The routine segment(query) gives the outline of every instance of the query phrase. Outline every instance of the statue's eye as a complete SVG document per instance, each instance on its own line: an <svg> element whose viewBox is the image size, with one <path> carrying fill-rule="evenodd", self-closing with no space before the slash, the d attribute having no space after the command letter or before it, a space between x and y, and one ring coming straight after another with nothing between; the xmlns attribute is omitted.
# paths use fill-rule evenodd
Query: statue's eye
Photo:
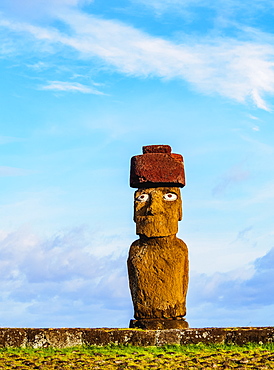
<svg viewBox="0 0 274 370"><path fill-rule="evenodd" d="M177 195L174 193L167 193L163 195L164 200L171 201L175 201L177 199Z"/></svg>
<svg viewBox="0 0 274 370"><path fill-rule="evenodd" d="M149 194L144 193L140 195L135 199L140 202L144 202L148 201L149 197Z"/></svg>

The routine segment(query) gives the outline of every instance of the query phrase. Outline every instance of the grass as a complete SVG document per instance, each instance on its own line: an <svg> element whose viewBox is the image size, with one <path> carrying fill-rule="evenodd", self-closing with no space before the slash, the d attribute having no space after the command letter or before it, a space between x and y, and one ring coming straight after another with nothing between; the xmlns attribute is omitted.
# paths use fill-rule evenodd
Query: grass
<svg viewBox="0 0 274 370"><path fill-rule="evenodd" d="M15 369L19 370L28 369L38 369L42 370L51 369L57 370L70 369L115 369L119 370L128 369L202 369L274 369L274 344L270 343L265 345L253 344L249 344L245 346L227 345L204 345L204 344L181 346L177 345L171 345L160 347L147 347L121 346L111 345L103 347L94 346L86 347L78 347L62 349L47 348L43 349L23 348L6 348L0 349L0 369Z"/></svg>

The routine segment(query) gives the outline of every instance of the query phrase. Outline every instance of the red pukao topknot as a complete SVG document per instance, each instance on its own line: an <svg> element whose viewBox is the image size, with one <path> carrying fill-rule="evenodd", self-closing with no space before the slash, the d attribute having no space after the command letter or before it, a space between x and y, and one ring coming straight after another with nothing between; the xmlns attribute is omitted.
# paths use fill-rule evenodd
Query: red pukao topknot
<svg viewBox="0 0 274 370"><path fill-rule="evenodd" d="M151 145L149 146L144 146L142 155L133 156L131 159L130 178L130 186L134 188L168 186L185 187L185 175L183 157L179 154L171 153L171 147L168 145Z"/></svg>

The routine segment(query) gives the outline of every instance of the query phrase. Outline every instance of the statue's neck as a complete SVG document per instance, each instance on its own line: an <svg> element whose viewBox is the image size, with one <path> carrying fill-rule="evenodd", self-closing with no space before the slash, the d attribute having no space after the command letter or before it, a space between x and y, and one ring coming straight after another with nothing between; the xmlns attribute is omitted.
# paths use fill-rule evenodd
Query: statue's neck
<svg viewBox="0 0 274 370"><path fill-rule="evenodd" d="M153 240L159 241L162 240L169 240L171 241L177 238L176 235L177 234L172 234L174 235L165 236L149 237L148 237L144 235L139 235L140 240L146 242L144 241Z"/></svg>

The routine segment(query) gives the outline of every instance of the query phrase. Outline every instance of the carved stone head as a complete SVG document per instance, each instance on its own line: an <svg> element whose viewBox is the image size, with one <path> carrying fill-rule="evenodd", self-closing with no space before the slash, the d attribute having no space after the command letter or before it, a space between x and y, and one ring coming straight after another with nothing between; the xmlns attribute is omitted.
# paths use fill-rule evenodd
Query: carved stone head
<svg viewBox="0 0 274 370"><path fill-rule="evenodd" d="M134 220L136 223L136 233L141 236L146 236L147 238L156 237L163 237L177 234L178 228L178 223L182 218L182 204L180 192L180 187L185 186L185 178L183 157L179 154L171 153L171 147L167 145L152 145L143 147L143 154L132 157L131 161L130 186L139 189L135 192L134 205Z"/></svg>
<svg viewBox="0 0 274 370"><path fill-rule="evenodd" d="M182 218L182 204L180 192L180 189L176 187L158 187L156 188L147 188L139 189L135 192L134 207L134 220L136 223L136 234L141 236L143 235L149 238L152 237L161 237L175 235L178 231L178 223Z"/></svg>

